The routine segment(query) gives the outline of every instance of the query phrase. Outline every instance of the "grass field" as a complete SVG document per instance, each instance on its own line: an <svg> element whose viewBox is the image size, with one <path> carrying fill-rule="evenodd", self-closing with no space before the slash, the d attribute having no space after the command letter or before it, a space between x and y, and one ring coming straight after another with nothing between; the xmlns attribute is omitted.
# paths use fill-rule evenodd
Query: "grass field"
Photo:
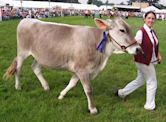
<svg viewBox="0 0 166 122"><path fill-rule="evenodd" d="M133 57L127 54L113 55L110 59L106 67L103 72L99 74L99 76L92 81L95 102L99 111L97 115L93 116L88 113L87 108L87 101L80 83L78 83L77 87L70 91L64 99L60 101L57 98L61 90L67 85L71 75L69 72L44 69L43 73L49 84L51 89L47 93L43 90L38 80L31 70L32 57L30 57L26 60L22 70L21 79L22 91L16 91L14 87L14 78L8 81L2 80L2 76L7 68L10 64L13 59L16 55L16 27L19 21L20 20L13 20L11 21L0 22L0 122L166 122L166 78L166 64L165 60L166 56L166 22L161 21L157 21L154 27L159 37L160 43L160 51L163 58L163 62L159 65L157 65L156 69L158 80L158 88L156 98L157 110L153 112L147 111L143 108L145 101L145 85L127 97L126 101L117 98L114 94L115 89L123 87L125 85L136 77L136 69L133 61ZM44 19L44 21L48 21L81 25L95 26L93 19L80 17L64 17L62 18L58 18ZM136 31L143 23L142 19L138 18L130 18L126 21L133 27L133 36Z"/></svg>

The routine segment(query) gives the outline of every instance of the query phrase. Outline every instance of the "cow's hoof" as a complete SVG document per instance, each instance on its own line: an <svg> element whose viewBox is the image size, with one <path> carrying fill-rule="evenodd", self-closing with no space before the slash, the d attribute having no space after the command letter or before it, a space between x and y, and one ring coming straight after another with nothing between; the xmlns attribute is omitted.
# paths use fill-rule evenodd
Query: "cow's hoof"
<svg viewBox="0 0 166 122"><path fill-rule="evenodd" d="M15 89L19 91L20 89L21 91L21 86L15 86Z"/></svg>
<svg viewBox="0 0 166 122"><path fill-rule="evenodd" d="M49 91L50 89L48 84L46 83L43 85L42 86L45 91Z"/></svg>
<svg viewBox="0 0 166 122"><path fill-rule="evenodd" d="M45 91L49 91L50 90L49 86L45 86L47 87L43 87Z"/></svg>
<svg viewBox="0 0 166 122"><path fill-rule="evenodd" d="M94 115L98 113L98 110L95 108L91 109L90 110L90 114Z"/></svg>
<svg viewBox="0 0 166 122"><path fill-rule="evenodd" d="M58 99L61 100L65 97L63 95L59 95Z"/></svg>

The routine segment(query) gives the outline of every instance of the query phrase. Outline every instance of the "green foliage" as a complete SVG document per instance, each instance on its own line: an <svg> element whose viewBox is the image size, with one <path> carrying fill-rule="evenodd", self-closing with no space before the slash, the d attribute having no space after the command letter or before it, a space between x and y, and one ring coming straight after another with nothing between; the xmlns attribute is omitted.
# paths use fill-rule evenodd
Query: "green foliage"
<svg viewBox="0 0 166 122"><path fill-rule="evenodd" d="M73 90L72 89L62 101L58 100L57 97L62 89L67 85L71 75L69 72L63 71L53 71L48 69L44 69L43 72L44 77L46 78L50 86L50 91L44 92L38 80L35 76L31 69L32 57L29 57L25 62L22 69L21 76L21 80L22 90L17 92L14 88L14 78L8 81L5 81L1 78L4 73L6 68L9 66L13 59L16 55L16 27L20 20L13 20L11 21L0 22L0 91L0 122L166 122L166 110L165 112L166 104L165 92L166 86L165 81L166 75L165 71L166 67L166 62L164 61L166 57L166 35L164 30L166 30L166 23L163 21L157 21L154 27L159 37L160 43L160 51L163 58L163 62L159 65L158 64L156 68L158 80L158 89L156 97L157 110L154 112L144 110L143 105L144 107L146 93L145 92L145 86L140 88L129 96L127 97L126 101L125 101L114 96L115 89L122 87L135 78L136 74L135 66L131 55L126 54L114 55L110 58L108 64L102 73L100 73L98 77L91 81L92 83L94 94L94 99L98 109L99 109L99 114L93 116L88 113L87 108L87 101L80 82ZM65 23L79 25L84 25L95 26L93 19L89 18L79 17L61 17L59 18L55 18L43 19L44 21L48 21L61 23ZM143 20L139 18L130 18L126 21L132 26L133 34L142 26Z"/></svg>
<svg viewBox="0 0 166 122"><path fill-rule="evenodd" d="M31 0L34 1L45 1L56 2L60 2L73 3L79 3L78 0Z"/></svg>
<svg viewBox="0 0 166 122"><path fill-rule="evenodd" d="M88 4L93 4L99 6L103 5L103 2L99 0L88 0L87 3Z"/></svg>
<svg viewBox="0 0 166 122"><path fill-rule="evenodd" d="M59 2L72 3L79 3L79 0L51 0L49 1L51 2ZM103 2L99 0L88 0L87 3L88 4L93 4L98 6L103 5ZM32 1L48 1L50 0L34 0Z"/></svg>
<svg viewBox="0 0 166 122"><path fill-rule="evenodd" d="M128 4L131 4L133 2L146 2L150 4L151 5L155 3L157 3L161 0L128 0Z"/></svg>
<svg viewBox="0 0 166 122"><path fill-rule="evenodd" d="M93 0L88 0L87 3L88 4L92 4L93 2Z"/></svg>

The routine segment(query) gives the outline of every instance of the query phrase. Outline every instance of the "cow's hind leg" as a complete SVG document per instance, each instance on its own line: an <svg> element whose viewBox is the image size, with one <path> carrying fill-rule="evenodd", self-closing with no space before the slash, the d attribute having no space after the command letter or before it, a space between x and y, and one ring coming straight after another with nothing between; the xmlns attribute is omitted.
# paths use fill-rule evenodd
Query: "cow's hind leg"
<svg viewBox="0 0 166 122"><path fill-rule="evenodd" d="M35 74L39 80L41 84L44 89L45 90L49 90L49 86L47 82L44 78L41 71L41 66L35 59L32 65L32 68Z"/></svg>
<svg viewBox="0 0 166 122"><path fill-rule="evenodd" d="M76 75L73 75L70 80L69 83L65 89L61 91L60 95L59 95L58 99L63 99L65 95L66 95L68 91L72 89L74 87L75 87L79 79Z"/></svg>
<svg viewBox="0 0 166 122"><path fill-rule="evenodd" d="M91 114L97 114L98 111L97 110L94 103L92 92L92 87L90 81L89 74L83 73L82 73L78 75L80 79L85 93L87 97L88 103L88 108Z"/></svg>
<svg viewBox="0 0 166 122"><path fill-rule="evenodd" d="M15 87L17 90L21 90L20 79L20 73L22 65L24 60L29 56L27 52L22 53L24 52L20 53L17 55L17 66L15 76Z"/></svg>

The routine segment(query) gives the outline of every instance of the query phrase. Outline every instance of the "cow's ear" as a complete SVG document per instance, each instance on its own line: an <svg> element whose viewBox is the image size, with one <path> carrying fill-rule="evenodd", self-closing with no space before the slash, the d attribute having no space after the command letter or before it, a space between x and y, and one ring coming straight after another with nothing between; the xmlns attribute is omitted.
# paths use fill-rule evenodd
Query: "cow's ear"
<svg viewBox="0 0 166 122"><path fill-rule="evenodd" d="M96 24L98 28L105 30L108 28L108 24L106 20L103 20L101 19L96 18L94 19Z"/></svg>

